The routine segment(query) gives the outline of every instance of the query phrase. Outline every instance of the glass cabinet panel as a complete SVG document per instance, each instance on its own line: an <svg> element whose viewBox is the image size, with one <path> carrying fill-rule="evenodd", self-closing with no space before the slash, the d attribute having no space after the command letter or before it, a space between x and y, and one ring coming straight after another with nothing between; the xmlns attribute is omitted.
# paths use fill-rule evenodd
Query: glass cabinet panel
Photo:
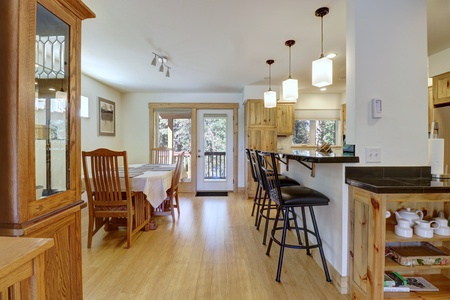
<svg viewBox="0 0 450 300"><path fill-rule="evenodd" d="M69 111L68 92L69 82L68 78L69 40L69 25L64 22L41 5L37 3L36 26L35 62L35 153L36 175L36 200L45 197L70 189L69 162Z"/></svg>

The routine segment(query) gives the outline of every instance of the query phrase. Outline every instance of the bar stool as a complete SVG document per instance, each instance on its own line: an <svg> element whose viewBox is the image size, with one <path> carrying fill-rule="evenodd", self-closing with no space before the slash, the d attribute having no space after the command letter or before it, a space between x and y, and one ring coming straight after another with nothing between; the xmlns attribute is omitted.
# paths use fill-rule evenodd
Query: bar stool
<svg viewBox="0 0 450 300"><path fill-rule="evenodd" d="M253 217L256 207L257 213L255 220L255 226L257 225L258 221L258 213L261 201L261 195L263 187L260 183L260 180L258 180L254 166L254 165L251 160L251 154L252 150L248 148L246 148L247 159L250 166L250 169L253 181L258 184L257 185L256 192L254 196L253 205L251 215Z"/></svg>
<svg viewBox="0 0 450 300"><path fill-rule="evenodd" d="M258 156L261 161L261 174L265 184L267 196L277 204L277 211L273 227L271 231L270 240L267 248L266 255L270 256L271 247L273 242L277 243L280 247L276 281L280 282L283 258L285 248L306 249L307 255L311 255L311 249L318 248L319 250L327 283L331 281L329 273L315 216L313 206L324 206L329 204L329 198L316 190L302 186L293 186L281 187L278 177L276 157L275 153L258 153ZM298 244L286 244L286 235L289 224L289 212L293 216L298 240ZM302 215L303 226L299 228L296 218L295 208L300 208ZM310 215L314 230L308 229L306 219L305 208L309 209ZM309 235L315 236L316 240L315 244L310 243ZM283 222L282 226L278 226L279 219L281 214L283 214ZM304 244L301 242L299 233L301 230L304 235ZM281 240L277 239L275 235L277 231L281 231Z"/></svg>
<svg viewBox="0 0 450 300"><path fill-rule="evenodd" d="M270 217L271 210L277 207L276 203L272 203L271 199L267 197L266 191L263 178L261 172L261 161L259 158L261 151L257 150L251 153L251 159L253 166L254 164L255 173L260 185L264 191L264 195L262 203L258 204L259 212L259 218L257 226L257 230L259 230L262 219L265 219L264 231L263 236L263 240L262 244L266 245L267 234L268 230L269 220L274 220L276 217ZM284 175L278 174L278 179L281 187L288 186L301 185L296 181L289 177ZM282 161L277 157L277 154L275 154L278 161Z"/></svg>

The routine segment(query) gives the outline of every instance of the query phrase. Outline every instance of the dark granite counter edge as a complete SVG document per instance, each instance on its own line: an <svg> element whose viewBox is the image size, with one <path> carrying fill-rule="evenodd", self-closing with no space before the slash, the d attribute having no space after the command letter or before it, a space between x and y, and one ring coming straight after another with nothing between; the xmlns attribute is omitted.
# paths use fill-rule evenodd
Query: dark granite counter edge
<svg viewBox="0 0 450 300"><path fill-rule="evenodd" d="M316 163L359 163L359 157L355 156L324 156L320 157L312 156L301 155L282 153L278 153L281 155L286 158L305 162Z"/></svg>
<svg viewBox="0 0 450 300"><path fill-rule="evenodd" d="M379 194L409 194L432 193L450 193L450 181L443 181L441 186L431 185L434 180L431 178L430 167L428 166L418 166L406 167L390 166L388 167L346 167L345 176L345 183L349 185ZM391 185L382 185L382 183L375 184L376 180L381 181L391 181ZM419 184L415 185L413 184L419 180L430 183L430 185ZM398 181L399 185L392 185L392 181Z"/></svg>
<svg viewBox="0 0 450 300"><path fill-rule="evenodd" d="M359 188L378 194L413 194L436 193L450 193L450 186L431 186L427 187L419 186L377 186L360 181L352 179L347 178L345 181L348 185Z"/></svg>

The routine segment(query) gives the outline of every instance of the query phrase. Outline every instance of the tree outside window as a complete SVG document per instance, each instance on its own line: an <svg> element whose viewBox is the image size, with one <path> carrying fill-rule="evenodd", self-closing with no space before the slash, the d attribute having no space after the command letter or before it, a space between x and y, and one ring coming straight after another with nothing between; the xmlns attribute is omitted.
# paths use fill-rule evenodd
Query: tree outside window
<svg viewBox="0 0 450 300"><path fill-rule="evenodd" d="M292 144L297 145L320 145L326 143L328 143L332 145L336 145L337 139L336 137L337 133L337 120L295 120L294 129L294 134L292 137Z"/></svg>

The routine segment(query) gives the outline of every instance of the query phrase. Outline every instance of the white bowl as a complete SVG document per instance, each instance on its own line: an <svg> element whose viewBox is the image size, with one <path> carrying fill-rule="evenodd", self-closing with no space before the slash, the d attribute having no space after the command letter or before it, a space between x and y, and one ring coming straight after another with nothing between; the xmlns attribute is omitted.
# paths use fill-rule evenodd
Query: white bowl
<svg viewBox="0 0 450 300"><path fill-rule="evenodd" d="M415 226L414 227L414 233L419 236L427 238L432 238L433 236L433 228L424 228L423 226L417 225Z"/></svg>
<svg viewBox="0 0 450 300"><path fill-rule="evenodd" d="M450 227L446 226L445 226L438 228L434 228L434 233L438 235L446 236L450 236Z"/></svg>
<svg viewBox="0 0 450 300"><path fill-rule="evenodd" d="M405 227L397 225L395 227L395 234L399 236L409 238L413 236L413 229L409 227Z"/></svg>

